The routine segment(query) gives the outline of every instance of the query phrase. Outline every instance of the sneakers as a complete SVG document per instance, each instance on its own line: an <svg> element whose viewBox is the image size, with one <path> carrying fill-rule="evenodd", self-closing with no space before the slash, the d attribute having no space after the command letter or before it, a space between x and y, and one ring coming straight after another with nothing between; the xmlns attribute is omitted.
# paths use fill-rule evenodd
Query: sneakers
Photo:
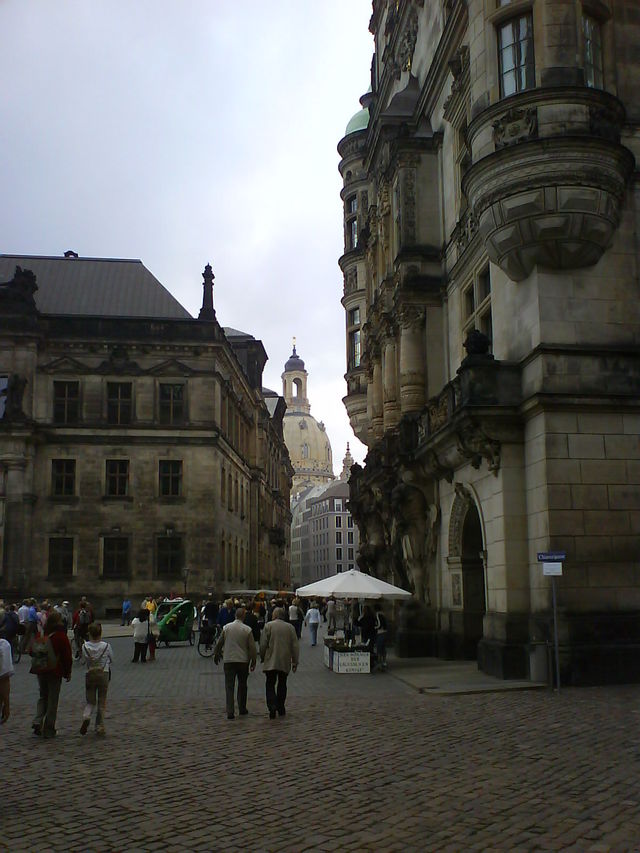
<svg viewBox="0 0 640 853"><path fill-rule="evenodd" d="M33 734L38 737L42 735L42 730L41 726L37 724L33 724L32 726Z"/></svg>
<svg viewBox="0 0 640 853"><path fill-rule="evenodd" d="M90 719L88 718L84 718L80 728L80 734L84 736L87 732L90 724Z"/></svg>
<svg viewBox="0 0 640 853"><path fill-rule="evenodd" d="M106 734L105 727L102 725L96 727L96 735L103 737Z"/></svg>
<svg viewBox="0 0 640 853"><path fill-rule="evenodd" d="M271 719L275 719L276 717L276 711L275 709L269 711L269 718Z"/></svg>

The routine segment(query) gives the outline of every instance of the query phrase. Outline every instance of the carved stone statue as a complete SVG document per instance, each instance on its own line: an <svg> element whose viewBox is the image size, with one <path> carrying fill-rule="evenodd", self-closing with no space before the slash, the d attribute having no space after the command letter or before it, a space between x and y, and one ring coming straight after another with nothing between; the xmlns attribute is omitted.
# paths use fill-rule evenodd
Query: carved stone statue
<svg viewBox="0 0 640 853"><path fill-rule="evenodd" d="M23 270L20 266L16 266L14 276L12 280L0 284L0 303L2 312L15 311L31 313L36 311L34 295L38 288L35 274L30 270Z"/></svg>
<svg viewBox="0 0 640 853"><path fill-rule="evenodd" d="M427 562L425 548L426 543L428 504L422 490L405 483L400 483L393 489L392 498L395 521L395 537L400 542L403 561L405 565L416 597L418 601L430 604Z"/></svg>
<svg viewBox="0 0 640 853"><path fill-rule="evenodd" d="M7 421L16 421L25 420L26 417L22 407L22 403L25 389L27 384L27 380L17 374L11 374L8 379L7 387L4 393L5 401L4 411L1 419Z"/></svg>

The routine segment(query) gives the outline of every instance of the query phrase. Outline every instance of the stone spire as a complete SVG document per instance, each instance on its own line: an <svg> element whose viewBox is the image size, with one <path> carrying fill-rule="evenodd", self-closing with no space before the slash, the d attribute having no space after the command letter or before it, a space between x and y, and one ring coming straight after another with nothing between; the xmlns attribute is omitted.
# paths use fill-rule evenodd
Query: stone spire
<svg viewBox="0 0 640 853"><path fill-rule="evenodd" d="M215 277L212 271L212 266L208 263L205 268L202 274L203 280L203 300L202 307L199 313L198 319L211 321L217 319L213 305L213 282Z"/></svg>
<svg viewBox="0 0 640 853"><path fill-rule="evenodd" d="M339 478L342 481L348 481L350 475L350 471L353 464L354 464L354 460L350 452L350 447L347 441L346 453L343 462L343 468Z"/></svg>

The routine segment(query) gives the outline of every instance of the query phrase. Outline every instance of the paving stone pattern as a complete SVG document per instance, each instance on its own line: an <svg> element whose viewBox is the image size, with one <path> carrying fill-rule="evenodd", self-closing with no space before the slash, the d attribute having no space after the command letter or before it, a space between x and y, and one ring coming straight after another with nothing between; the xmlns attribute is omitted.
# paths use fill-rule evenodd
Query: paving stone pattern
<svg viewBox="0 0 640 853"><path fill-rule="evenodd" d="M286 718L269 720L264 703L264 676L258 671L250 677L249 716L228 721L224 713L223 671L188 647L161 648L156 663L131 664L131 640L113 639L117 661L110 689L105 738L79 734L83 701L83 671L76 669L70 684L63 683L56 740L34 738L29 727L38 688L23 659L13 680L12 718L2 729L0 850L15 851L313 851L541 850L609 851L640 850L640 687L566 689L558 696L543 690L448 696L421 694L392 674L340 676L323 669L321 648L309 649L305 642L299 672L291 676Z"/></svg>

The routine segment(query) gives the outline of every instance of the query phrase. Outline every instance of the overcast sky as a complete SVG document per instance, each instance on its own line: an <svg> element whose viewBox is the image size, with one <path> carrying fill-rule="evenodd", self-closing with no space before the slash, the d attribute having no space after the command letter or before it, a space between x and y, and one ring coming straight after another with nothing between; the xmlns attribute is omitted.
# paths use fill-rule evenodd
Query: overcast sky
<svg viewBox="0 0 640 853"><path fill-rule="evenodd" d="M336 146L368 85L373 42L368 29L371 0L34 0L0 0L0 175L1 179L0 252L57 255L70 248L82 256L138 258L194 316L202 304L202 270L209 261L215 273L214 303L220 324L245 330L262 340L269 356L263 383L282 393L281 373L296 335L298 354L306 361L312 415L325 422L333 448L335 473L339 474L347 440L357 461L367 452L351 432L341 399L345 393L345 348L342 276L336 262L343 250L341 189Z"/></svg>

